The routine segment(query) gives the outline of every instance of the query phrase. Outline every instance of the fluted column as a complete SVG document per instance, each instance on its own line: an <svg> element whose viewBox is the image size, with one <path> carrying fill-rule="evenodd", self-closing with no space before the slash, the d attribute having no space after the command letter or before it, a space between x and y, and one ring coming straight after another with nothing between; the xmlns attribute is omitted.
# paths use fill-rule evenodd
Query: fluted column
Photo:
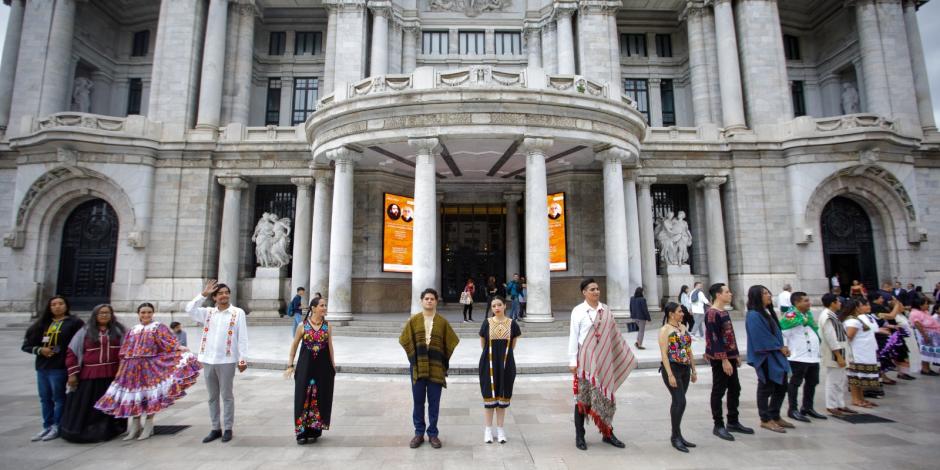
<svg viewBox="0 0 940 470"><path fill-rule="evenodd" d="M742 87L737 43L732 6L732 0L712 0L713 4L717 42L718 63L723 125L726 129L746 127L744 112Z"/></svg>
<svg viewBox="0 0 940 470"><path fill-rule="evenodd" d="M905 0L903 7L904 18L913 74L918 111L922 128L926 131L933 131L937 130L931 98L929 77L927 71L923 46L919 29L916 1L912 0Z"/></svg>
<svg viewBox="0 0 940 470"><path fill-rule="evenodd" d="M565 75L572 75L576 73L575 64L575 55L573 31L571 18L575 10L566 8L562 9L556 9L557 38L558 50L558 73Z"/></svg>
<svg viewBox="0 0 940 470"><path fill-rule="evenodd" d="M371 48L370 65L370 76L386 75L388 71L388 16L390 3L386 1L370 1L369 6L373 16Z"/></svg>
<svg viewBox="0 0 940 470"><path fill-rule="evenodd" d="M648 124L652 127L663 127L663 116L661 90L661 84L662 80L659 78L651 78L648 80L649 98L649 106L650 120Z"/></svg>
<svg viewBox="0 0 940 470"><path fill-rule="evenodd" d="M239 265L239 254L241 219L241 208L242 190L248 187L247 181L239 177L221 177L217 179L225 188L220 239L220 244L217 279L222 283L226 283L230 287L233 304L237 302L236 292L238 283Z"/></svg>
<svg viewBox="0 0 940 470"><path fill-rule="evenodd" d="M329 279L328 297L329 303L328 318L332 320L352 320L352 303L353 231L354 199L354 167L356 162L361 159L361 154L345 147L327 151L327 157L334 162L334 182L330 234Z"/></svg>
<svg viewBox="0 0 940 470"><path fill-rule="evenodd" d="M528 59L526 64L530 67L535 67L542 68L541 36L541 32L539 28L533 27L526 28L527 55Z"/></svg>
<svg viewBox="0 0 940 470"><path fill-rule="evenodd" d="M519 250L520 246L519 233L518 208L518 202L522 199L522 195L518 193L505 193L503 197L506 202L506 241L506 279L511 279L512 274L516 273L520 273L520 258Z"/></svg>
<svg viewBox="0 0 940 470"><path fill-rule="evenodd" d="M24 15L24 0L13 0L10 4L10 9L0 67L0 132L8 128L17 66Z"/></svg>
<svg viewBox="0 0 940 470"><path fill-rule="evenodd" d="M855 4L856 19L860 53L862 61L862 69L864 76L864 93L867 100L867 107L865 111L885 116L891 116L890 90L883 50L876 6L874 0L857 0Z"/></svg>
<svg viewBox="0 0 940 470"><path fill-rule="evenodd" d="M285 127L292 126L293 112L292 106L293 102L293 87L294 81L293 77L281 77L281 89L280 104L279 125Z"/></svg>
<svg viewBox="0 0 940 470"><path fill-rule="evenodd" d="M327 168L314 169L313 175L315 180L313 211L311 225L310 261L309 270L310 286L309 291L311 299L317 292L328 293L329 282L332 199L333 171Z"/></svg>
<svg viewBox="0 0 940 470"><path fill-rule="evenodd" d="M328 18L325 49L323 83L323 97L333 92L334 75L333 71L335 66L336 42L336 31L337 13L335 7L329 4L324 3L324 7L328 10Z"/></svg>
<svg viewBox="0 0 940 470"><path fill-rule="evenodd" d="M309 288L310 274L311 238L311 186L315 183L312 177L297 177L291 178L291 182L297 186L296 203L294 219L291 284L291 293L295 293L298 287Z"/></svg>
<svg viewBox="0 0 940 470"><path fill-rule="evenodd" d="M689 63L694 121L696 127L712 122L711 113L705 44L703 29L703 9L698 5L690 3L685 12L685 19L687 28Z"/></svg>
<svg viewBox="0 0 940 470"><path fill-rule="evenodd" d="M736 24L739 28L741 69L744 79L744 89L747 121L751 128L762 125L774 125L793 119L793 107L783 47L782 33L777 1L759 0L742 0L735 5L740 21Z"/></svg>
<svg viewBox="0 0 940 470"><path fill-rule="evenodd" d="M206 127L210 128L219 127L220 119L225 60L225 49L228 11L228 0L210 0L203 53L202 71L200 84L199 103L197 118L197 127Z"/></svg>
<svg viewBox="0 0 940 470"><path fill-rule="evenodd" d="M237 7L238 18L238 32L236 45L235 84L235 94L232 109L232 122L240 123L248 127L250 114L252 83L252 72L254 56L254 36L256 7L252 4L244 4Z"/></svg>
<svg viewBox="0 0 940 470"><path fill-rule="evenodd" d="M628 292L632 293L637 287L642 285L642 272L639 216L638 212L637 193L635 180L635 175L628 175L624 181L624 188L626 213L629 277L629 285Z"/></svg>
<svg viewBox="0 0 940 470"><path fill-rule="evenodd" d="M597 159L603 161L604 213L606 281L606 295L607 303L615 316L626 317L628 312L630 295L629 290L629 265L626 261L629 257L626 212L622 165L630 156L628 150L614 147L597 154Z"/></svg>
<svg viewBox="0 0 940 470"><path fill-rule="evenodd" d="M526 229L525 238L526 272L528 292L526 322L553 322L551 306L551 290L547 190L546 153L553 143L553 139L540 137L525 137L522 147L526 155L525 180L525 219Z"/></svg>
<svg viewBox="0 0 940 470"><path fill-rule="evenodd" d="M637 204L638 208L640 239L640 249L642 253L641 265L644 293L650 308L659 308L659 285L656 270L656 262L653 227L653 210L651 194L651 185L657 181L655 176L638 176L636 180L638 188L638 197Z"/></svg>
<svg viewBox="0 0 940 470"><path fill-rule="evenodd" d="M437 231L435 226L437 222L436 210L436 176L434 151L439 143L437 138L412 138L407 142L416 151L415 169L413 238L412 261L412 281L411 312L419 312L421 308L419 296L424 289L435 287L436 269L434 265L436 258L435 251L437 247Z"/></svg>
<svg viewBox="0 0 940 470"><path fill-rule="evenodd" d="M706 177L699 184L704 190L706 222L706 240L709 282L713 284L719 282L727 283L729 281L728 274L728 267L722 208L719 187L727 181L727 177Z"/></svg>
<svg viewBox="0 0 940 470"><path fill-rule="evenodd" d="M402 74L410 74L416 69L417 49L417 37L420 31L416 26L403 26L402 59Z"/></svg>

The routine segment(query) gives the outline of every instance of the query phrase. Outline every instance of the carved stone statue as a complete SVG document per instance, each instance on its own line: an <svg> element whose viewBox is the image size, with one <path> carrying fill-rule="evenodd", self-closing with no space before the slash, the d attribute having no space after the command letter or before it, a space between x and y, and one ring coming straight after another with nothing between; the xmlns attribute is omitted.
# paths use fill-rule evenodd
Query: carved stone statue
<svg viewBox="0 0 940 470"><path fill-rule="evenodd" d="M74 84L72 98L72 109L79 112L88 113L91 111L91 92L94 85L92 81L85 77L79 77L75 79Z"/></svg>
<svg viewBox="0 0 940 470"><path fill-rule="evenodd" d="M497 11L502 11L511 5L511 0L429 0L428 4L430 11L463 11L467 17L475 17L484 12Z"/></svg>
<svg viewBox="0 0 940 470"><path fill-rule="evenodd" d="M258 266L266 268L279 268L285 266L290 262L291 256L288 252L290 243L291 223L291 218L279 218L276 214L264 212L257 223L251 240L256 244L256 255Z"/></svg>
<svg viewBox="0 0 940 470"><path fill-rule="evenodd" d="M843 111L843 114L855 114L860 112L859 103L859 95L855 87L852 83L842 83L843 91L841 95L841 99Z"/></svg>
<svg viewBox="0 0 940 470"><path fill-rule="evenodd" d="M677 218L672 211L667 211L665 217L657 219L654 230L656 244L659 249L660 257L665 265L673 265L680 266L688 264L689 253L688 249L691 245L692 239L684 211L679 211Z"/></svg>

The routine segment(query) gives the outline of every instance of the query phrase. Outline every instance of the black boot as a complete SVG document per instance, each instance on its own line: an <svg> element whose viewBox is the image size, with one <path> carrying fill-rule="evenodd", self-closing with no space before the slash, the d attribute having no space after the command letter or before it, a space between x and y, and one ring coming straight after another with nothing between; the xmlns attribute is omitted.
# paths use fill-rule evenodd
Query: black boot
<svg viewBox="0 0 940 470"><path fill-rule="evenodd" d="M730 441L734 441L735 439L725 427L724 425L716 425L713 429L713 434L718 437L724 440Z"/></svg>
<svg viewBox="0 0 940 470"><path fill-rule="evenodd" d="M671 438L671 443L673 447L677 450L681 452L688 453L689 449L685 446L680 437L675 437L675 436Z"/></svg>
<svg viewBox="0 0 940 470"><path fill-rule="evenodd" d="M680 432L678 435L678 439L682 442L685 447L690 448L695 448L696 444L690 442L684 439Z"/></svg>
<svg viewBox="0 0 940 470"><path fill-rule="evenodd" d="M576 430L576 447L581 450L587 450L587 447L585 439L585 428L584 426L585 418L584 414L580 413L576 406L575 408L574 417L575 428Z"/></svg>
<svg viewBox="0 0 940 470"><path fill-rule="evenodd" d="M625 444L621 441L611 432L610 436L603 438L603 442L607 443L615 447L620 448L625 448Z"/></svg>

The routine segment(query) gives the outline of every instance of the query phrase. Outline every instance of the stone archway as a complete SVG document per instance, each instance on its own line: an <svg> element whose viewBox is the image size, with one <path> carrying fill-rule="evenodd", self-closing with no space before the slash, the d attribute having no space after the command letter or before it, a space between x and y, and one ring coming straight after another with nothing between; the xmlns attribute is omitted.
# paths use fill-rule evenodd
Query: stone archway
<svg viewBox="0 0 940 470"><path fill-rule="evenodd" d="M838 274L842 286L849 286L853 280L858 280L870 290L874 291L879 287L874 245L874 236L870 217L861 205L849 198L842 196L836 196L825 205L820 220L820 234L827 277L831 277Z"/></svg>

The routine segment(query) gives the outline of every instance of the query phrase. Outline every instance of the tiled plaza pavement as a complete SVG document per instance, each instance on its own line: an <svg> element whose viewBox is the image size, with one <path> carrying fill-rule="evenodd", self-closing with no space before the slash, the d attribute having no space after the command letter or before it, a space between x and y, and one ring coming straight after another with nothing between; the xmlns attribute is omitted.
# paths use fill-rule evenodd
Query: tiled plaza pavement
<svg viewBox="0 0 940 470"><path fill-rule="evenodd" d="M426 444L417 450L409 450L411 398L407 378L396 376L338 376L332 427L316 445L296 446L292 434L293 384L274 371L253 369L236 377L236 436L230 444L199 442L209 429L203 381L192 388L190 394L167 411L157 416L157 424L192 426L173 436L156 436L147 441L126 443L119 440L97 445L74 445L61 440L30 444L29 437L38 430L39 414L31 357L19 352L20 332L0 332L0 345L7 359L0 366L0 469L214 469L339 468L344 470L397 468L440 469L475 469L707 468L936 469L940 460L940 413L937 408L940 379L920 377L917 381L890 387L875 414L898 421L886 424L851 424L834 419L796 427L784 436L761 430L730 443L712 437L708 402L710 374L707 368L699 368L702 379L690 388L684 435L700 446L685 456L669 447L668 399L661 380L654 370L636 371L619 392L615 431L628 445L623 451L601 443L599 434L589 427L588 452L574 448L570 380L563 376L520 376L506 425L508 444L482 444L482 411L475 377L456 377L443 395L440 425L444 448L436 451ZM754 370L743 368L742 418L746 425L757 426Z"/></svg>

